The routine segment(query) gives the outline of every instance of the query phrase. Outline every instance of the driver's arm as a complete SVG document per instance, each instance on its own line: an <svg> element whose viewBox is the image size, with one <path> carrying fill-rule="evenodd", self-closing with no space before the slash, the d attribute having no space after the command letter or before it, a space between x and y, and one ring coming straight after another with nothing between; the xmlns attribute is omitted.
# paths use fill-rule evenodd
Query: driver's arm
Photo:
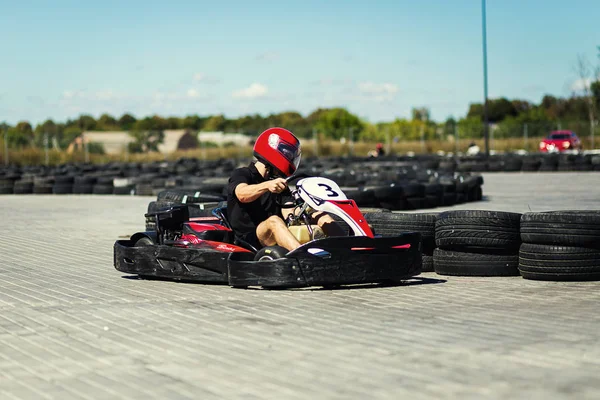
<svg viewBox="0 0 600 400"><path fill-rule="evenodd" d="M241 203L249 203L256 200L265 193L269 192L274 193L280 193L287 188L285 179L277 178L257 184L250 185L246 183L241 183L237 185L234 192L236 196Z"/></svg>

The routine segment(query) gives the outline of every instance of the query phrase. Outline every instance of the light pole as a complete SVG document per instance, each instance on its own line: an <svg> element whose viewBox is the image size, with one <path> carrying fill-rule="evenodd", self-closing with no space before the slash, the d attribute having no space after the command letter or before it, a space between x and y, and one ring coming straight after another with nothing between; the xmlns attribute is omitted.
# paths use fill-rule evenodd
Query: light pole
<svg viewBox="0 0 600 400"><path fill-rule="evenodd" d="M487 42L486 35L487 37L486 26L486 0L482 0L482 24L483 46L483 64L484 86L484 102L483 106L484 116L484 131L485 151L486 157L489 157L489 138L488 115L488 85L487 62Z"/></svg>

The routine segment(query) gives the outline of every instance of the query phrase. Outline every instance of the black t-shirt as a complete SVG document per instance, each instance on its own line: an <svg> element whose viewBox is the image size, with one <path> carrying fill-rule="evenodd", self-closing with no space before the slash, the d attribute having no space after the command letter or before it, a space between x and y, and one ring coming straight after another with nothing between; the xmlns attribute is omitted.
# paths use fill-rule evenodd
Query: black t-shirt
<svg viewBox="0 0 600 400"><path fill-rule="evenodd" d="M281 216L281 209L277 204L277 195L269 192L266 192L253 202L247 203L241 203L235 195L235 189L241 182L250 185L258 184L266 181L258 171L253 163L247 167L237 168L232 174L229 180L227 200L227 207L228 219L237 237L244 237L255 232L257 226L269 217L273 215L277 215Z"/></svg>

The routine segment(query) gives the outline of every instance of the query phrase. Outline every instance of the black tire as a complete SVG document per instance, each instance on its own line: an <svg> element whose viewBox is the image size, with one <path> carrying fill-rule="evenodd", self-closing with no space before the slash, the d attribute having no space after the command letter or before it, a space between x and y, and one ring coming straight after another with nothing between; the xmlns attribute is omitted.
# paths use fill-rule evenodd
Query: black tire
<svg viewBox="0 0 600 400"><path fill-rule="evenodd" d="M154 241L148 237L144 236L145 237L142 237L135 242L134 247L150 246L155 245Z"/></svg>
<svg viewBox="0 0 600 400"><path fill-rule="evenodd" d="M422 253L427 254L432 254L435 247L435 225L438 213L365 213L365 219L373 228L376 234L384 236L397 236L402 233L407 232L417 232L421 233L422 243Z"/></svg>
<svg viewBox="0 0 600 400"><path fill-rule="evenodd" d="M225 199L223 196L211 193L205 193L200 191L187 189L169 189L160 191L157 195L157 201L170 201L185 204L213 202L219 202Z"/></svg>
<svg viewBox="0 0 600 400"><path fill-rule="evenodd" d="M519 272L518 268L519 262L519 256L516 254L503 255L450 251L439 249L435 249L433 256L435 272L441 275L466 276L518 276Z"/></svg>
<svg viewBox="0 0 600 400"><path fill-rule="evenodd" d="M0 194L13 194L14 188L14 186L12 185L8 185L4 184L6 185L0 185Z"/></svg>
<svg viewBox="0 0 600 400"><path fill-rule="evenodd" d="M127 185L129 186L124 186L114 187L113 192L113 194L118 195L135 195L135 185Z"/></svg>
<svg viewBox="0 0 600 400"><path fill-rule="evenodd" d="M285 257L288 252L288 250L281 246L268 246L259 250L256 254L254 258L255 261L264 261L273 260Z"/></svg>
<svg viewBox="0 0 600 400"><path fill-rule="evenodd" d="M521 238L523 242L538 244L570 246L581 247L600 248L600 211L582 211L566 211L532 212L523 214L521 221Z"/></svg>
<svg viewBox="0 0 600 400"><path fill-rule="evenodd" d="M94 186L91 184L85 184L81 183L83 184L74 184L73 187L73 193L76 194L92 194Z"/></svg>
<svg viewBox="0 0 600 400"><path fill-rule="evenodd" d="M522 276L526 279L556 281L571 281L600 280L600 249L596 249L577 247L546 245L522 243L519 253L519 270Z"/></svg>
<svg viewBox="0 0 600 400"><path fill-rule="evenodd" d="M33 188L33 193L36 194L52 194L53 192L53 185L51 184L45 185L39 184L41 185L34 185Z"/></svg>
<svg viewBox="0 0 600 400"><path fill-rule="evenodd" d="M431 255L427 255L423 254L422 257L422 272L434 272L434 263L433 256Z"/></svg>
<svg viewBox="0 0 600 400"><path fill-rule="evenodd" d="M54 184L54 185L52 190L53 194L72 194L73 192L73 185L71 184L65 184L60 183Z"/></svg>
<svg viewBox="0 0 600 400"><path fill-rule="evenodd" d="M135 185L135 189L136 195L141 196L152 196L153 194L153 190L152 185L149 184L139 183Z"/></svg>
<svg viewBox="0 0 600 400"><path fill-rule="evenodd" d="M427 208L428 203L426 198L424 197L410 197L406 198L407 209L412 210L416 210L423 209Z"/></svg>
<svg viewBox="0 0 600 400"><path fill-rule="evenodd" d="M92 193L95 194L104 194L102 195L109 194L113 194L113 186L111 185L97 183L93 186L93 190Z"/></svg>
<svg viewBox="0 0 600 400"><path fill-rule="evenodd" d="M521 214L508 212L475 210L458 210L441 213L437 218L435 231L436 245L441 248L452 250L465 250L470 248L489 249L500 249L516 253L521 243L521 238L519 229Z"/></svg>
<svg viewBox="0 0 600 400"><path fill-rule="evenodd" d="M24 181L16 181L13 188L14 194L29 194L33 193L33 184L32 182Z"/></svg>

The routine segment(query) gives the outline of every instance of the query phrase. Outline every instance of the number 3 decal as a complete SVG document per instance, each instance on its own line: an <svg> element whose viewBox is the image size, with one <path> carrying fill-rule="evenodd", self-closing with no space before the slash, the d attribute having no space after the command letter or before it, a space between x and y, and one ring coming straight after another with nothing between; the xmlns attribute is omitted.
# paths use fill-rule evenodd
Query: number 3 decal
<svg viewBox="0 0 600 400"><path fill-rule="evenodd" d="M329 185L321 183L319 183L318 186L324 188L326 193L329 197L338 197L339 195L337 192L332 189Z"/></svg>

